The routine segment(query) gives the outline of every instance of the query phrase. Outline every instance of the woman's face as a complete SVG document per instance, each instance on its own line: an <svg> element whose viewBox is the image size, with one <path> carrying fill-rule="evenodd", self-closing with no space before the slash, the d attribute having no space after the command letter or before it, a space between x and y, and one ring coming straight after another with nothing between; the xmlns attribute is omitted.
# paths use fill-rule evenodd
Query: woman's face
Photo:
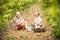
<svg viewBox="0 0 60 40"><path fill-rule="evenodd" d="M38 12L36 12L35 15L35 17L38 17Z"/></svg>
<svg viewBox="0 0 60 40"><path fill-rule="evenodd" d="M37 13L36 15L35 13L35 17L38 17Z"/></svg>

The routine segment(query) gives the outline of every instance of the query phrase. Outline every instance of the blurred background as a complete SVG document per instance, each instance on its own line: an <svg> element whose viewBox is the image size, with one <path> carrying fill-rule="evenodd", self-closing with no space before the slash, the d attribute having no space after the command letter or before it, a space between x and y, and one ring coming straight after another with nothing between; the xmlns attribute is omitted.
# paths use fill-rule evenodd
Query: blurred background
<svg viewBox="0 0 60 40"><path fill-rule="evenodd" d="M22 35L24 36L20 36L20 38L18 39L14 36L11 35L9 36L8 34L6 34L6 31L8 29L9 26L8 24L9 24L10 21L13 20L14 17L14 18L17 11L20 11L22 15L22 17L25 19L27 17L27 20L29 17L33 19L33 17L31 15L35 15L33 14L34 12L39 11L41 15L39 15L49 24L45 24L45 25L50 25L46 28L51 27L51 32L49 33L49 32L47 32L43 34L47 34L45 36L48 35L47 37L50 35L52 36L52 39L50 38L50 40L60 40L60 0L0 0L0 38L1 40L28 40L29 39L29 40L39 40L39 38L40 38L40 40L44 40L45 37L43 36L41 38L36 36L35 38L29 38L29 36L27 38L26 33L25 36L22 34L23 32L21 32ZM48 40L47 38L46 40ZM17 31L20 32L20 31ZM42 35L43 33L41 34ZM20 39L23 38L23 39ZM50 34L50 33L52 33ZM25 38L26 37L26 39ZM27 15L28 15L28 16ZM30 17L31 16L31 17ZM30 20L30 19L29 19ZM29 21L28 22L29 22ZM12 31L13 32L13 31ZM19 33L20 34L20 33ZM4 34L5 34L5 35ZM35 35L35 34L34 35ZM42 38L42 39L41 39Z"/></svg>

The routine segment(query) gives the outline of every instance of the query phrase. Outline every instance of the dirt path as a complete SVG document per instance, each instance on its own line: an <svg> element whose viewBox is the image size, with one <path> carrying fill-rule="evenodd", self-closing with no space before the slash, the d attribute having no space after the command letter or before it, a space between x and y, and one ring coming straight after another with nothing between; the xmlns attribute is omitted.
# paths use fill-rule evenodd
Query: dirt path
<svg viewBox="0 0 60 40"><path fill-rule="evenodd" d="M25 30L13 30L9 29L11 30L8 29L7 34L8 34L6 38L9 38L13 36L13 39L16 40L52 40L50 36L51 34L50 35L51 31L51 28L47 25L45 21L42 22L45 24L46 32L35 33L32 31L33 32L28 32ZM40 8L38 4L36 4L32 5L28 10L21 12L24 13L28 13L26 16L26 21L28 22L29 26L30 24L34 19L35 16L34 15L35 12L38 11L40 12ZM23 15L23 14L22 13L22 15Z"/></svg>

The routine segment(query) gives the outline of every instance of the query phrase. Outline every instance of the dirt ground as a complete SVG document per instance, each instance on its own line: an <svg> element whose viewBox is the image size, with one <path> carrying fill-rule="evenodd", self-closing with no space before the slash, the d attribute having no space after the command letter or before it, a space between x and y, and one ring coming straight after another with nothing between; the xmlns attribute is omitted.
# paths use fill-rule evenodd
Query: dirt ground
<svg viewBox="0 0 60 40"><path fill-rule="evenodd" d="M46 31L47 32L42 32L36 33L32 30L31 32L27 32L26 30L11 30L15 28L13 27L11 27L12 23L9 28L10 28L12 29L8 29L6 33L7 33L5 39L3 40L53 40L51 34L51 26L50 28L45 20L42 22L44 24ZM39 5L37 4L33 4L30 8L21 12L22 14L23 16L24 14L25 19L28 23L29 26L30 24L30 22L31 24L34 19L35 18L34 13L37 11L41 13L41 10Z"/></svg>

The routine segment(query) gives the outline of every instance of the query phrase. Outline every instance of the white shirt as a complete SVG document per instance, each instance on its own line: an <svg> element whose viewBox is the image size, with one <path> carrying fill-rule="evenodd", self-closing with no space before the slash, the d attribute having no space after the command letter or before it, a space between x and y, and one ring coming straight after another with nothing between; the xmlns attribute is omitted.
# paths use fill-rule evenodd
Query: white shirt
<svg viewBox="0 0 60 40"><path fill-rule="evenodd" d="M37 25L38 24L42 21L42 18L39 16L37 19L36 17L34 21Z"/></svg>
<svg viewBox="0 0 60 40"><path fill-rule="evenodd" d="M14 20L16 24L21 23L25 20L21 19L20 19L16 17Z"/></svg>
<svg viewBox="0 0 60 40"><path fill-rule="evenodd" d="M40 28L40 25L39 25L42 20L43 19L39 16L38 18L35 18L34 23L35 23L35 27L38 28Z"/></svg>

